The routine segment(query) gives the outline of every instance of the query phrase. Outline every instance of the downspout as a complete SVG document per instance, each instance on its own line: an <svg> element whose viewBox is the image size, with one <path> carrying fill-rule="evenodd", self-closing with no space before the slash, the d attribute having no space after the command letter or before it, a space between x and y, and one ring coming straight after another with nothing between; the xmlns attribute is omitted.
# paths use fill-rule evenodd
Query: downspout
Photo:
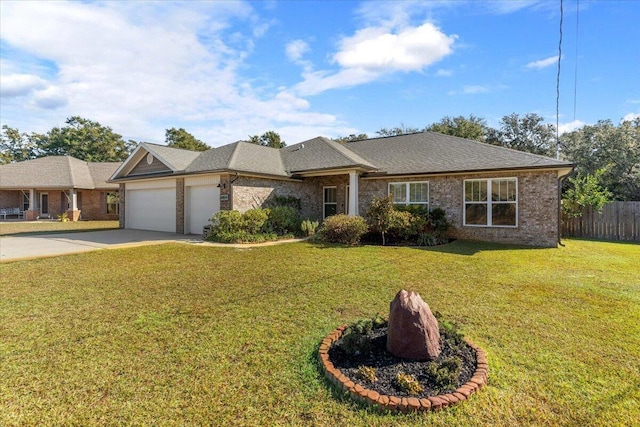
<svg viewBox="0 0 640 427"><path fill-rule="evenodd" d="M562 184L567 175L558 178L558 244L562 247L566 247L562 242Z"/></svg>

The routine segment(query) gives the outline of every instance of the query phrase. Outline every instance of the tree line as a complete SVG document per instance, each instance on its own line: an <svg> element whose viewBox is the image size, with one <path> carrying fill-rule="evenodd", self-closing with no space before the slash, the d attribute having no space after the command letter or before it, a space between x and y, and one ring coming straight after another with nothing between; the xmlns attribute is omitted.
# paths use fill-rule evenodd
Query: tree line
<svg viewBox="0 0 640 427"><path fill-rule="evenodd" d="M566 205L574 207L576 212L585 204L596 206L610 200L640 200L640 118L623 121L616 125L610 120L604 120L561 135L557 139L555 126L544 122L542 117L534 113L529 113L522 116L515 113L502 117L497 128L489 127L484 119L473 115L452 117L448 116L423 128L408 127L403 124L392 128L382 128L376 132L376 138L428 131L469 139L544 156L555 157L558 149L561 159L575 163L575 170L565 184L565 195L573 197ZM125 140L111 128L81 117L74 116L67 119L63 127L55 127L43 134L22 132L3 124L0 139L0 164L22 161L50 155L66 155L93 162L124 161L139 142L131 140ZM212 148L184 129L174 127L165 131L165 144L170 147L201 151ZM285 147L286 143L277 132L271 130L259 135L249 135L247 142L277 148ZM362 133L335 138L340 143L369 139L368 134Z"/></svg>
<svg viewBox="0 0 640 427"><path fill-rule="evenodd" d="M513 113L502 118L497 128L489 127L485 120L474 115L451 117L447 116L442 119L423 128L408 127L403 124L393 128L383 128L376 132L376 137L385 137L425 131L429 131L469 139L544 156L555 157L559 149L560 159L572 162L576 168L564 185L563 189L567 197L565 205L567 214L577 214L584 205L591 205L597 209L610 200L640 200L640 118L622 121L616 125L610 120L600 120L592 125L586 125L576 130L564 133L557 138L555 125L544 122L542 117L534 113L520 115ZM354 134L336 139L344 143L370 138L368 134Z"/></svg>

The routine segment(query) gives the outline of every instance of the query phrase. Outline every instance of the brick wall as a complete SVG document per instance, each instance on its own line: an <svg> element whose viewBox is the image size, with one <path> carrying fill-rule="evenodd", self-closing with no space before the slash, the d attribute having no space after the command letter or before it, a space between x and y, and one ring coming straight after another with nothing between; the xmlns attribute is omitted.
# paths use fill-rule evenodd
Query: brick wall
<svg viewBox="0 0 640 427"><path fill-rule="evenodd" d="M125 212L126 208L125 203L126 198L125 189L125 184L121 183L119 186L119 197L118 195L119 203L119 213L118 218L119 224L119 228L124 229L125 227Z"/></svg>
<svg viewBox="0 0 640 427"><path fill-rule="evenodd" d="M119 220L119 214L106 214L106 198L105 191L93 190L80 190L77 197L81 198L81 204L80 208L81 212L81 218L84 220ZM122 211L122 203L118 208Z"/></svg>
<svg viewBox="0 0 640 427"><path fill-rule="evenodd" d="M176 226L176 233L181 234L185 234L185 210L184 206L185 196L185 178L177 178L176 181Z"/></svg>
<svg viewBox="0 0 640 427"><path fill-rule="evenodd" d="M15 191L9 190L2 190L0 193L0 208L12 208L19 207L22 211L22 194L20 190Z"/></svg>
<svg viewBox="0 0 640 427"><path fill-rule="evenodd" d="M557 173L552 171L541 172L491 173L404 179L359 179L359 210L361 215L365 214L374 196L387 196L389 182L425 181L429 182L429 200L431 209L440 207L445 210L452 225L451 236L456 238L545 247L556 247L558 239L558 184ZM349 182L348 174L343 175L307 178L302 182L291 182L268 179L240 177L232 185L229 208L243 212L256 207L261 207L275 196L292 196L302 199L302 218L321 219L323 211L323 186L336 186L337 194L337 213L346 213L346 187ZM465 179L486 179L508 177L518 178L518 212L517 227L464 226L463 184Z"/></svg>
<svg viewBox="0 0 640 427"><path fill-rule="evenodd" d="M454 227L451 231L451 235L456 238L545 247L556 247L558 239L558 180L556 172L524 172L520 173L496 173L420 178L414 178L410 181L429 181L429 200L431 209L439 207L445 210ZM463 183L465 179L501 178L502 177L515 177L518 181L518 224L516 228L498 227L464 226L463 221L464 208L463 203ZM388 182L407 182L406 179L391 179L387 180L361 180L359 185L360 189L359 199L361 215L365 213L373 197L388 194Z"/></svg>
<svg viewBox="0 0 640 427"><path fill-rule="evenodd" d="M231 202L231 209L243 212L258 207L263 207L276 196L292 196L301 199L302 210L301 214L303 218L315 218L314 211L315 204L313 187L309 186L307 182L279 181L280 180L246 177L240 177L233 182L230 196Z"/></svg>

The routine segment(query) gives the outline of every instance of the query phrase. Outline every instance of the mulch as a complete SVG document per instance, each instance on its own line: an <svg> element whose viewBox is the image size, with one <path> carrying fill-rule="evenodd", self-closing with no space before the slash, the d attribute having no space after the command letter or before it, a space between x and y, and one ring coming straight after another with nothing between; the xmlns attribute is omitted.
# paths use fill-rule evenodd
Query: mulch
<svg viewBox="0 0 640 427"><path fill-rule="evenodd" d="M441 389L434 385L424 373L429 362L399 358L386 351L387 327L377 329L373 329L370 334L371 342L371 350L365 354L349 355L341 348L342 338L335 342L329 350L329 358L333 365L352 381L368 389L373 390L383 395L424 398L441 394L451 393L471 379L477 367L476 351L465 343L455 348L447 344L446 336L441 333L441 354L434 362L439 363L450 357L460 358L461 364L460 374L455 385L451 388ZM418 394L410 395L396 385L396 377L399 372L412 375L420 384L424 390ZM356 376L356 372L360 366L375 367L377 381L373 382L361 379Z"/></svg>

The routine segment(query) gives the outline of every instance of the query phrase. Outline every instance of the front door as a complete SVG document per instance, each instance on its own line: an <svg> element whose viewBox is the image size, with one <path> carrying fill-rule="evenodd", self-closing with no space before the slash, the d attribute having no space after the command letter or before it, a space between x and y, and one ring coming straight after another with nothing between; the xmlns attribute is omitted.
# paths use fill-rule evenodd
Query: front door
<svg viewBox="0 0 640 427"><path fill-rule="evenodd" d="M49 212L48 207L48 193L41 193L40 196L40 215L43 216L48 216Z"/></svg>

